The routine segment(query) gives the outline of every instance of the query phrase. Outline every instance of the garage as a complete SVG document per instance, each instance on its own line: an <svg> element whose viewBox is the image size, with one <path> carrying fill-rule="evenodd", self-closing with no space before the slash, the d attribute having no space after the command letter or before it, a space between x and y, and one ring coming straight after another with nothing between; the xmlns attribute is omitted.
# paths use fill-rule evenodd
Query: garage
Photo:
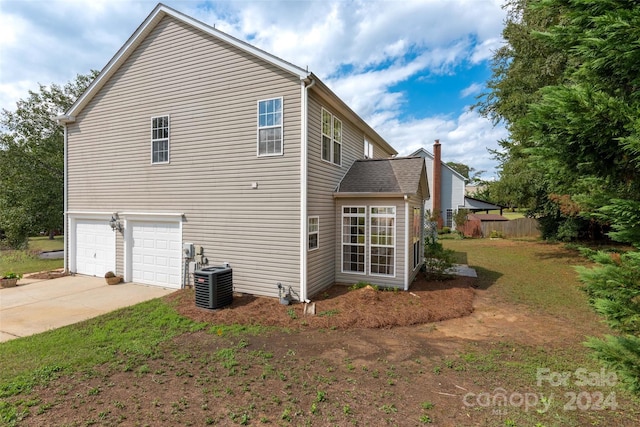
<svg viewBox="0 0 640 427"><path fill-rule="evenodd" d="M131 221L129 224L131 232L130 248L131 260L131 281L135 282L172 288L181 288L182 259L180 222Z"/></svg>
<svg viewBox="0 0 640 427"><path fill-rule="evenodd" d="M84 219L77 219L75 222L75 266L72 270L79 274L83 274L91 276L103 276L108 271L115 271L115 235L106 220Z"/></svg>

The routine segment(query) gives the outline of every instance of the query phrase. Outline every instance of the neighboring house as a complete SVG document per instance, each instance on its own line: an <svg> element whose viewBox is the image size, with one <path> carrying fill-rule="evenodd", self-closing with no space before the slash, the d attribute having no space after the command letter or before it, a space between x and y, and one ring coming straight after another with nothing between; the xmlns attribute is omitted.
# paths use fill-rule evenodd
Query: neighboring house
<svg viewBox="0 0 640 427"><path fill-rule="evenodd" d="M124 280L179 289L188 278L190 263L232 266L234 291L277 297L279 283L291 290L295 299L306 300L336 282L354 283L360 281L407 289L422 264L421 252L423 204L428 194L424 162L414 159L390 158L398 153L313 74L163 5L159 4L105 67L78 101L58 120L65 125L65 269L75 273L100 276L110 269L124 276ZM381 180L374 186L371 177Z"/></svg>
<svg viewBox="0 0 640 427"><path fill-rule="evenodd" d="M441 156L441 143L436 139L433 148L433 154L421 148L410 155L424 158L428 177L429 192L431 196L425 203L425 209L432 215L437 215L438 228L446 227L455 228L454 215L457 210L466 209L472 212L483 210L501 209L502 207L465 196L465 190L466 178L443 162Z"/></svg>

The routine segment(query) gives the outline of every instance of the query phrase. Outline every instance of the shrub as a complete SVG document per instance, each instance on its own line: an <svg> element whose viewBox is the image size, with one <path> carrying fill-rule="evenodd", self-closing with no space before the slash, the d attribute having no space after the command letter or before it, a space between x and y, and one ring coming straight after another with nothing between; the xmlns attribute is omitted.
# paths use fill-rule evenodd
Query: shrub
<svg viewBox="0 0 640 427"><path fill-rule="evenodd" d="M444 248L440 242L429 239L425 239L424 251L425 261L425 270L428 275L439 277L446 276L448 270L452 268L454 264L454 251Z"/></svg>
<svg viewBox="0 0 640 427"><path fill-rule="evenodd" d="M581 251L599 264L595 268L577 267L581 280L585 285L585 290L590 298L590 302L597 312L604 316L606 323L621 334L616 336L608 335L604 340L591 337L585 345L595 351L596 355L610 367L616 370L619 376L628 388L635 392L640 394L640 252L632 251L622 254L599 251Z"/></svg>

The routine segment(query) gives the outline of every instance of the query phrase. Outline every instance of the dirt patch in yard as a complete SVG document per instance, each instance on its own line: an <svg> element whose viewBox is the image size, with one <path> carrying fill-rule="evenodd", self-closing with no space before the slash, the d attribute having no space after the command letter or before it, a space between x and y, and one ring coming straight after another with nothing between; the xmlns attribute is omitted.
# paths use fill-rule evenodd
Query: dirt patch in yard
<svg viewBox="0 0 640 427"><path fill-rule="evenodd" d="M438 283L421 277L411 286L411 292L393 292L335 286L315 297L316 316L305 316L302 303L283 307L277 299L239 295L231 307L213 312L196 308L192 289L181 291L166 297L183 316L212 325L235 324L256 324L277 326L258 334L244 333L235 336L232 328L207 328L175 337L154 348L128 353L119 351L112 362L62 376L27 393L8 398L20 409L21 426L76 426L183 425L362 426L534 426L638 426L640 404L609 386L578 386L574 380L568 386L536 385L536 368L548 368L562 372L585 368L591 372L600 373L600 366L581 357L585 335L600 335L606 332L596 315L578 318L550 314L527 305L505 302L501 288L480 280L481 289L474 289L474 279L460 277ZM600 410L585 406L600 394L605 397L617 394L617 407ZM507 393L511 403L487 405L481 396L497 397ZM526 394L540 399L531 408L523 408L517 397ZM572 395L582 397L580 410L566 409ZM533 246L543 254L550 246ZM554 258L548 262L566 262L564 258Z"/></svg>
<svg viewBox="0 0 640 427"><path fill-rule="evenodd" d="M314 298L315 315L305 315L303 304L298 303L287 306L280 304L279 299L235 294L233 304L226 308L213 311L201 309L195 306L194 290L188 289L172 294L166 298L174 303L179 313L196 321L217 324L256 324L292 328L316 329L385 328L421 324L466 316L473 312L473 303L475 278L460 277L439 281L430 281L421 273L411 286L410 292L382 290L369 287L355 289L342 285L335 285Z"/></svg>
<svg viewBox="0 0 640 427"><path fill-rule="evenodd" d="M509 393L533 393L556 397L550 413L539 413L540 403L530 410L529 422L517 425L569 425L636 426L639 406L620 396L618 411L580 411L571 413L576 419L564 419L565 389L536 387L535 377L515 377L508 367L537 357L544 368L547 349L535 346L544 343L535 336L529 346L513 345L508 336L499 341L500 334L520 322L532 324L532 312L521 312L516 320L492 319L479 342L455 336L457 327L485 326L471 315L469 324L451 324L461 319L407 327L383 328L313 329L284 332L276 330L255 335L249 334L238 336L201 331L181 335L160 345L156 356L142 359L135 355L119 354L115 362L71 375L66 375L22 398L32 406L20 426L94 425L109 426L157 425L170 426L201 425L348 426L411 426L428 425L454 427L516 425L510 420L525 412L518 406L483 406L470 397L507 388ZM582 387L568 390L585 393L611 393L611 388ZM568 352L579 351L579 343L564 340ZM546 323L548 317L537 318ZM531 325L541 330L543 325Z"/></svg>
<svg viewBox="0 0 640 427"><path fill-rule="evenodd" d="M64 272L64 269L57 269L59 270L45 271L28 274L23 277L26 279L41 279L45 280L58 278L63 277L68 275L68 273Z"/></svg>

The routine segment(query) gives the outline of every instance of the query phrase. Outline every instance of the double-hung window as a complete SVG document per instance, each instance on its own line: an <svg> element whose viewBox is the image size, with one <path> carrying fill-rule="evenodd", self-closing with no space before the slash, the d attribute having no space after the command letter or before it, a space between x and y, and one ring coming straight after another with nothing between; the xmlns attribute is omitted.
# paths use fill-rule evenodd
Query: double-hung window
<svg viewBox="0 0 640 427"><path fill-rule="evenodd" d="M319 246L319 216L308 216L308 249L311 250L317 249Z"/></svg>
<svg viewBox="0 0 640 427"><path fill-rule="evenodd" d="M395 263L395 207L370 207L370 273L376 275L388 275L393 276L395 273L394 269Z"/></svg>
<svg viewBox="0 0 640 427"><path fill-rule="evenodd" d="M151 122L151 152L152 164L165 163L169 163L169 116L161 116L157 117L152 117Z"/></svg>
<svg viewBox="0 0 640 427"><path fill-rule="evenodd" d="M366 139L364 141L364 158L367 159L373 159L374 156L373 151L373 144Z"/></svg>
<svg viewBox="0 0 640 427"><path fill-rule="evenodd" d="M323 108L322 111L322 139L321 156L323 160L333 163L337 165L341 165L342 143L342 122L328 111Z"/></svg>
<svg viewBox="0 0 640 427"><path fill-rule="evenodd" d="M342 220L342 271L353 273L365 274L366 227L366 207L343 207Z"/></svg>
<svg viewBox="0 0 640 427"><path fill-rule="evenodd" d="M258 156L271 156L283 154L283 98L276 98L258 101L258 139L257 148Z"/></svg>

